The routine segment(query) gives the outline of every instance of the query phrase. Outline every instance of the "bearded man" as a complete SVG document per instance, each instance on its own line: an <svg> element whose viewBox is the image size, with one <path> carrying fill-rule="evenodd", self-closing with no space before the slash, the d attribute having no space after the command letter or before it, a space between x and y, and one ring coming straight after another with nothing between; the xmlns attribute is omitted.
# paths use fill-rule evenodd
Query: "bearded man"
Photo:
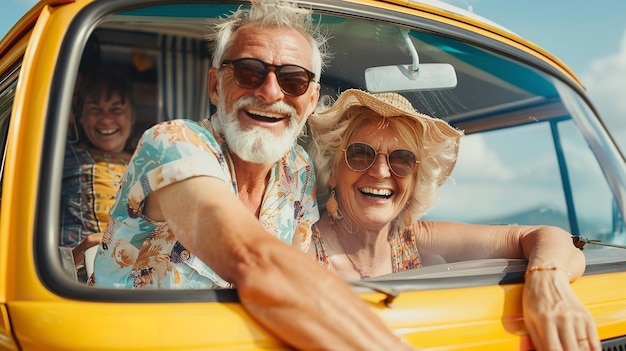
<svg viewBox="0 0 626 351"><path fill-rule="evenodd" d="M305 252L310 245L311 226L319 217L314 191L315 178L309 157L296 141L318 101L320 87L318 82L325 56L325 39L315 31L307 11L289 3L256 1L250 9L241 9L217 25L211 39L214 44L212 65L208 73L209 96L218 109L210 119L199 121L181 119L160 123L145 132L130 163L122 184L119 198L111 213L113 221L104 234L96 259L91 285L133 288L144 287L169 288L231 288L234 282L227 278L232 272L217 273L226 250L219 250L205 259L198 257L226 242L249 241L255 237L248 230L237 238L239 224L253 218L256 223L247 228L263 228L264 240L272 236ZM252 259L243 257L240 262Z"/></svg>

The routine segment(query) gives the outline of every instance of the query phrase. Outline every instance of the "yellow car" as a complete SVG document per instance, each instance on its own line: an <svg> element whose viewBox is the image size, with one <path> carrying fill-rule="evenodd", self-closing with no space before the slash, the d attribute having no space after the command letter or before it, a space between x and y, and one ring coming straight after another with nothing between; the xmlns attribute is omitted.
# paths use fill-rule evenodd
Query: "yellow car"
<svg viewBox="0 0 626 351"><path fill-rule="evenodd" d="M259 326L242 310L235 290L117 290L89 287L75 280L73 265L67 266L59 242L61 181L73 91L83 53L97 53L98 61L126 67L133 80L138 104L137 134L157 122L174 118L202 119L213 112L205 92L210 47L204 38L209 24L243 3L239 1L145 0L41 0L0 40L0 143L2 180L0 210L0 348L7 350L219 350L289 349ZM458 165L428 218L483 223L554 224L572 232L587 258L586 274L571 286L594 317L605 350L626 350L626 180L626 163L578 80L563 63L532 43L481 17L435 1L324 0L302 3L314 10L322 30L328 32L333 59L322 77L322 94L334 97L347 88L401 92L420 111L442 119L465 131ZM428 350L532 350L522 314L521 299L525 262L518 260L480 260L442 264L357 282L353 288L395 332L417 348Z"/></svg>

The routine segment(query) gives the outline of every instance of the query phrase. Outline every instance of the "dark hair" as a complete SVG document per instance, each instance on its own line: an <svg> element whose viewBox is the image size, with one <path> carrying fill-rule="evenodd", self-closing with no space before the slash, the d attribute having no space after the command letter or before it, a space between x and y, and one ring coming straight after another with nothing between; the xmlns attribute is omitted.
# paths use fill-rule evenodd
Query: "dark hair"
<svg viewBox="0 0 626 351"><path fill-rule="evenodd" d="M92 72L88 72L82 85L78 93L78 99L74 111L74 115L77 120L81 119L84 106L88 97L93 96L99 97L104 96L109 100L114 93L118 93L125 104L127 99L132 110L133 107L133 101L132 82L128 79L128 75L119 69L103 66Z"/></svg>

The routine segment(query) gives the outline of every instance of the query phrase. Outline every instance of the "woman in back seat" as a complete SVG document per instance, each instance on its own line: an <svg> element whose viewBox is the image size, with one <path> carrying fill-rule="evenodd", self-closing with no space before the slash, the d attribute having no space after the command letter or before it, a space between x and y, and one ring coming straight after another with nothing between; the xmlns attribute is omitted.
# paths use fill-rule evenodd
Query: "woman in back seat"
<svg viewBox="0 0 626 351"><path fill-rule="evenodd" d="M128 142L132 132L132 127L135 119L133 106L131 82L121 73L111 68L103 67L87 76L78 93L78 99L74 109L74 124L78 138L69 142L66 147L61 202L61 233L60 246L75 248L74 257L76 266L82 268L85 249L97 244L108 222L109 211L115 200L116 193L131 155L133 148ZM78 280L86 281L83 270L78 269Z"/></svg>

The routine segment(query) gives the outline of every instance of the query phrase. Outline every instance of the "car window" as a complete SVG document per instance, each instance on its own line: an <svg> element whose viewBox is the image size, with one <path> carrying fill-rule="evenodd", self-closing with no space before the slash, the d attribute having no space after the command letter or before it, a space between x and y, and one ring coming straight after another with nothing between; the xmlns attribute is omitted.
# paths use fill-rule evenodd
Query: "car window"
<svg viewBox="0 0 626 351"><path fill-rule="evenodd" d="M481 223L553 224L578 234L594 237L605 234L606 240L619 241L619 227L623 231L623 204L612 194L619 193L619 185L606 176L608 165L597 160L617 157L609 147L590 144L589 140L606 140L600 127L587 128L595 116L584 109L586 103L578 87L569 83L563 72L523 51L458 27L382 9L373 12L366 4L354 3L348 8L337 8L321 4L312 5L322 31L328 34L332 57L321 78L321 96L332 101L344 90L351 88L369 90L366 70L378 67L406 67L413 63L412 49L416 49L422 68L432 64L446 64L454 68L455 80L454 85L423 90L412 87L400 91L419 111L447 121L467 134L461 141L459 160L450 180L441 188L439 201L425 218ZM91 8L100 9L102 18L94 29L90 22L77 22L67 34L68 48L60 54L59 62L78 61L89 41L98 43L99 62L125 67L133 81L139 111L134 133L137 140L145 129L160 121L181 118L198 120L210 116L214 110L207 97L206 71L209 66L211 45L205 39L209 25L237 8L236 3L178 3L174 5L123 8L111 14L97 1ZM107 299L118 293L119 299L142 301L157 292L93 292L82 286L68 285L55 275L63 270L51 268L59 265L57 248L47 236L59 233L37 232L39 268L50 287L60 294L74 294L72 289L79 289L82 297ZM59 228L59 222L45 222L59 217L58 201L50 201L53 205L40 209L41 228ZM51 101L60 101L61 91L74 88L60 72L54 79ZM59 199L58 184L45 184L47 177L42 177L42 189L50 192L49 199ZM50 112L49 120L65 122L68 118L61 113L71 102L66 100L66 106ZM214 299L216 295L189 292L188 298L198 300ZM165 292L159 292L158 299L178 301L181 297ZM46 147L44 159L63 159L52 155L55 147ZM55 150L63 150L65 139L61 143ZM44 218L43 213L54 213Z"/></svg>
<svg viewBox="0 0 626 351"><path fill-rule="evenodd" d="M549 122L541 122L526 125L467 135L462 138L457 164L450 178L441 188L439 200L426 218L490 224L551 224L570 230L565 199Z"/></svg>
<svg viewBox="0 0 626 351"><path fill-rule="evenodd" d="M571 121L558 123L558 133L561 137L561 142L569 176L572 192L573 209L575 213L577 228L576 232L583 236L595 238L604 242L622 245L626 245L626 232L624 228L624 221L620 213L617 209L617 203L609 188L605 177L589 146L585 141L576 125Z"/></svg>
<svg viewBox="0 0 626 351"><path fill-rule="evenodd" d="M458 162L449 180L442 186L437 204L424 218L486 224L524 224L533 225L546 224L558 226L574 234L596 238L609 243L624 244L623 220L615 209L616 203L597 160L572 119L552 122L538 122L525 125L467 135L462 138Z"/></svg>

